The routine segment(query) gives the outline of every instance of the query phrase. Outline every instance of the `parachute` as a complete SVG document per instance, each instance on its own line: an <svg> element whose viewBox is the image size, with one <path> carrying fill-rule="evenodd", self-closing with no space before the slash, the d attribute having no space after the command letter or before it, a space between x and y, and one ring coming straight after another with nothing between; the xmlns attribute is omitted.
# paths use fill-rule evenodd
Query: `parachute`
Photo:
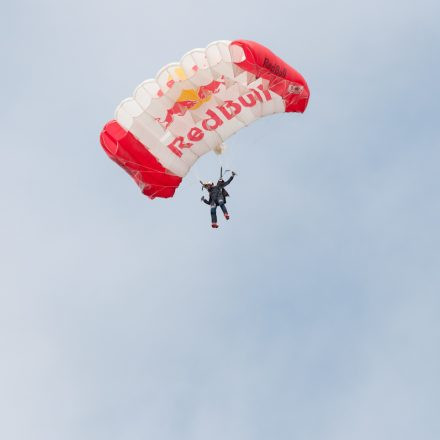
<svg viewBox="0 0 440 440"><path fill-rule="evenodd" d="M172 197L180 183L197 159L210 151L221 152L223 142L233 134L257 119L270 114L286 112L304 112L307 106L310 93L305 79L295 70L261 44L246 40L222 41L211 42L205 49L194 49L184 55L179 62L166 65L158 73L155 79L146 80L135 89L133 96L122 101L115 111L115 118L105 125L100 136L100 142L108 156L130 174L145 195L152 199L157 197L166 198Z"/></svg>

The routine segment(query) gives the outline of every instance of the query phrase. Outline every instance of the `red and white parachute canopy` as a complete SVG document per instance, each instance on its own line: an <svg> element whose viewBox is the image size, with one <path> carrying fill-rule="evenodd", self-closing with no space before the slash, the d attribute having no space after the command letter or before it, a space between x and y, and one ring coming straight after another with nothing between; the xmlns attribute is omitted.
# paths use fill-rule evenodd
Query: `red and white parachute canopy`
<svg viewBox="0 0 440 440"><path fill-rule="evenodd" d="M107 123L101 132L100 141L108 156L128 172L139 186L144 194L151 198L159 197L166 198L173 196L182 179L199 157L212 150L218 151L224 141L234 133L262 116L284 112L304 112L308 104L309 90L306 81L299 73L265 47L255 42L238 40L213 42L204 49L194 49L183 56L180 62L168 64L160 70L155 79L147 80L135 89L133 96L121 102L115 111L115 119Z"/></svg>

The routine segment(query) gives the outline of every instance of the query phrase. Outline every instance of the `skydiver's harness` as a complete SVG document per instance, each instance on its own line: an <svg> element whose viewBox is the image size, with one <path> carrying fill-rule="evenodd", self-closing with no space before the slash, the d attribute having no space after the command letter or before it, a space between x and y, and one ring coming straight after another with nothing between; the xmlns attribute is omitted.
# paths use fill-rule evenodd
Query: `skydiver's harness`
<svg viewBox="0 0 440 440"><path fill-rule="evenodd" d="M232 170L225 170L223 174L223 167L221 167L220 172L220 180L223 179L223 178L226 173L231 173L232 175ZM203 190L207 190L209 195L209 191L206 183L204 183L200 180L201 187L203 193ZM223 194L223 191L225 191L227 196L229 196L229 195L223 187L222 189L221 198L222 198L224 202L226 202L225 197Z"/></svg>
<svg viewBox="0 0 440 440"><path fill-rule="evenodd" d="M215 188L208 189L208 185L200 181L202 188L202 192L205 188L209 194L209 199L207 202L203 196L202 199L207 204L211 206L211 215L215 211L217 206L220 206L224 211L225 207L224 206L226 202L226 197L230 195L228 193L224 187L216 188L215 191L215 196L211 193ZM223 169L221 166L220 175L220 180L224 179L223 178ZM232 172L231 170L225 170L225 173Z"/></svg>

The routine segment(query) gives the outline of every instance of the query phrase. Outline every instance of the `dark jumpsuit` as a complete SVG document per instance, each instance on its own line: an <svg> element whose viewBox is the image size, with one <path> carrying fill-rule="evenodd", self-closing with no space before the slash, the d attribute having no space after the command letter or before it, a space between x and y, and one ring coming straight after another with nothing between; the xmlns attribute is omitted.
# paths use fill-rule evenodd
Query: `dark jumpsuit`
<svg viewBox="0 0 440 440"><path fill-rule="evenodd" d="M232 175L230 178L222 183L220 181L214 186L210 189L208 189L209 195L209 200L203 199L204 203L205 203L211 206L211 217L212 223L217 223L217 217L216 210L219 205L222 211L227 216L228 212L225 205L226 201L226 197L230 195L227 192L224 188L226 186L233 180L234 176Z"/></svg>

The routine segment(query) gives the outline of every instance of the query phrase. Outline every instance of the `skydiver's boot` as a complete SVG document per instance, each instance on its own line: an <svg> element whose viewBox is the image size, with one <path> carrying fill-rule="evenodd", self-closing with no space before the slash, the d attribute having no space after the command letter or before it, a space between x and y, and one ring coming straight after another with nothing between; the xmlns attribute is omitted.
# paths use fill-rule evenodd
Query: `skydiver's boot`
<svg viewBox="0 0 440 440"><path fill-rule="evenodd" d="M212 223L212 228L218 228L219 227L217 223Z"/></svg>
<svg viewBox="0 0 440 440"><path fill-rule="evenodd" d="M224 216L227 221L228 219L229 221L230 217L229 213L225 213Z"/></svg>

